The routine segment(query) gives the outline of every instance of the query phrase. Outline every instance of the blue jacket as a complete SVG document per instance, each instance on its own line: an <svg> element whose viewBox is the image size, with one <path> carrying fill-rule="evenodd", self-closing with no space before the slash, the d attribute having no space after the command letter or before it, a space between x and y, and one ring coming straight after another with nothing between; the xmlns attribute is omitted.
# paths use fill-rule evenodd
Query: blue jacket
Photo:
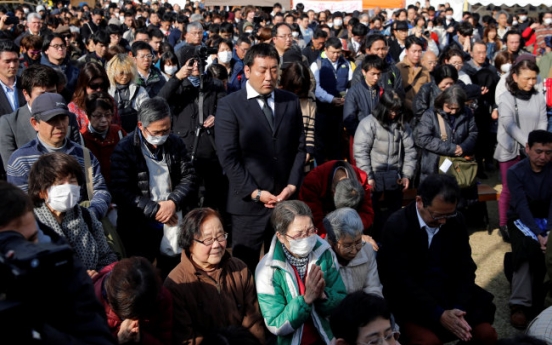
<svg viewBox="0 0 552 345"><path fill-rule="evenodd" d="M55 65L51 63L45 55L42 55L40 64L51 67L56 70L62 71L65 75L67 79L67 83L65 88L68 92L68 96L72 97L72 96L75 91L77 81L78 77L80 71L78 67L70 63L67 58L62 65Z"/></svg>
<svg viewBox="0 0 552 345"><path fill-rule="evenodd" d="M343 57L339 57L337 64L337 68L334 70L333 66L330 60L326 58L321 59L321 65L319 74L320 86L323 89L328 93L336 97L340 96L340 92L346 91L348 86L349 65Z"/></svg>
<svg viewBox="0 0 552 345"><path fill-rule="evenodd" d="M47 149L42 145L38 139L34 139L18 149L12 154L8 162L7 173L7 181L19 187L26 192L28 189L28 181L29 173L33 164L38 160L41 155L48 153ZM104 179L100 171L100 163L90 151L91 162L93 173L93 186L94 194L91 199L88 198L86 185L81 185L81 198L80 202L90 200L90 209L98 219L102 219L106 215L111 202L111 196L108 190ZM70 140L66 140L65 147L60 151L76 158L83 170L83 174L86 174L83 147L76 143Z"/></svg>
<svg viewBox="0 0 552 345"><path fill-rule="evenodd" d="M371 115L378 104L382 88L378 85L372 88L367 85L365 80L361 80L350 88L346 95L343 113L344 124L350 136L354 136L359 123L363 119Z"/></svg>
<svg viewBox="0 0 552 345"><path fill-rule="evenodd" d="M234 48L233 55L231 63L232 67L232 71L227 84L227 93L229 94L233 92L237 91L245 87L247 80L245 76L244 69L244 64L242 60L238 57Z"/></svg>

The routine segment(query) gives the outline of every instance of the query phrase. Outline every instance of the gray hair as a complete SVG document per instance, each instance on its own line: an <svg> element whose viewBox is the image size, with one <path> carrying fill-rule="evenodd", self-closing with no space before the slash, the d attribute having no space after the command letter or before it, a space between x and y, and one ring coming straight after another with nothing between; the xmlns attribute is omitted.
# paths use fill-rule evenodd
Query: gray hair
<svg viewBox="0 0 552 345"><path fill-rule="evenodd" d="M34 18L36 18L40 20L42 19L41 15L35 12L32 12L27 15L27 23L28 23Z"/></svg>
<svg viewBox="0 0 552 345"><path fill-rule="evenodd" d="M501 14L502 16L502 14L506 15L507 20L511 19L510 18L510 14L504 10L502 10L498 12L496 16L496 19L498 19Z"/></svg>
<svg viewBox="0 0 552 345"><path fill-rule="evenodd" d="M336 208L348 207L356 209L364 198L365 194L363 187L355 177L351 178L344 179L338 182L335 188L334 199L334 204Z"/></svg>
<svg viewBox="0 0 552 345"><path fill-rule="evenodd" d="M297 200L288 200L277 204L272 213L271 218L271 223L275 231L281 234L286 234L289 226L294 220L298 216L308 216L312 221L313 217L310 209L307 204L301 201Z"/></svg>
<svg viewBox="0 0 552 345"><path fill-rule="evenodd" d="M203 27L201 23L196 21L197 22L190 22L186 27L186 32L189 32L193 30L194 29L202 30L203 32Z"/></svg>
<svg viewBox="0 0 552 345"><path fill-rule="evenodd" d="M328 241L333 244L337 243L343 236L349 236L353 238L363 233L363 223L358 213L354 209L347 207L342 207L330 213L322 220L327 233Z"/></svg>
<svg viewBox="0 0 552 345"><path fill-rule="evenodd" d="M192 14L190 18L190 22L188 25L188 26L195 23L196 24L201 24L200 22L205 19L204 18L203 15L199 14L195 13L197 14ZM194 27L198 28L200 27L196 26ZM203 29L202 25L201 28L202 29Z"/></svg>
<svg viewBox="0 0 552 345"><path fill-rule="evenodd" d="M155 97L143 101L138 111L138 119L142 124L142 126L147 128L151 123L161 120L171 115L169 106L165 99L159 97Z"/></svg>

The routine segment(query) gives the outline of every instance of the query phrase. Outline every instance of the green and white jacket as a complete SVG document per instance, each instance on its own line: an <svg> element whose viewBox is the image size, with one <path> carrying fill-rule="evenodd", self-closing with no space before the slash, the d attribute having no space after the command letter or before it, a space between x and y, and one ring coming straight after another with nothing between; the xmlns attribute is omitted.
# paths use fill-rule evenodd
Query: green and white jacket
<svg viewBox="0 0 552 345"><path fill-rule="evenodd" d="M311 316L320 336L326 344L330 344L333 337L328 319L330 314L346 295L346 289L338 270L329 244L317 235L317 243L309 255L308 272L313 264L320 266L326 283L325 292L327 299L315 301L312 305L308 305L300 294L299 288L293 268L287 261L280 242L274 235L269 251L260 262L256 269L256 283L259 305L266 325L269 331L278 336L277 344L286 345L299 345L302 337L303 325Z"/></svg>

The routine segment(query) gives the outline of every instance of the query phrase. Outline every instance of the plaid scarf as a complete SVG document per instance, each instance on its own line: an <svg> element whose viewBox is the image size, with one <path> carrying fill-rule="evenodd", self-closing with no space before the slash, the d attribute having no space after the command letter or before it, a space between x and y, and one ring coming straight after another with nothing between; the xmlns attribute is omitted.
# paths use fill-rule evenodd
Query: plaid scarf
<svg viewBox="0 0 552 345"><path fill-rule="evenodd" d="M283 250L288 262L297 269L299 275L303 280L306 273L309 259L309 258L308 254L306 257L300 258L295 257L292 253L288 251L284 244L281 243Z"/></svg>

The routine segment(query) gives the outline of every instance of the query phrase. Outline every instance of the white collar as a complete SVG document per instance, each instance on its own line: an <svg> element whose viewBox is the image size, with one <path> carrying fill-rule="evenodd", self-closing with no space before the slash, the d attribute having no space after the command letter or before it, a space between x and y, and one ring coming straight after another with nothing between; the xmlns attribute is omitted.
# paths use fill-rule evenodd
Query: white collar
<svg viewBox="0 0 552 345"><path fill-rule="evenodd" d="M428 226L426 222L422 218L418 209L417 202L415 206L416 208L417 215L420 225L420 229L424 229L425 226L431 230L435 231L441 228L440 227L440 226L436 228Z"/></svg>
<svg viewBox="0 0 552 345"><path fill-rule="evenodd" d="M247 81L246 84L246 89L247 99L257 98L257 97L261 95L251 86L249 81ZM267 99L274 98L274 91L272 91L270 95L271 96Z"/></svg>

